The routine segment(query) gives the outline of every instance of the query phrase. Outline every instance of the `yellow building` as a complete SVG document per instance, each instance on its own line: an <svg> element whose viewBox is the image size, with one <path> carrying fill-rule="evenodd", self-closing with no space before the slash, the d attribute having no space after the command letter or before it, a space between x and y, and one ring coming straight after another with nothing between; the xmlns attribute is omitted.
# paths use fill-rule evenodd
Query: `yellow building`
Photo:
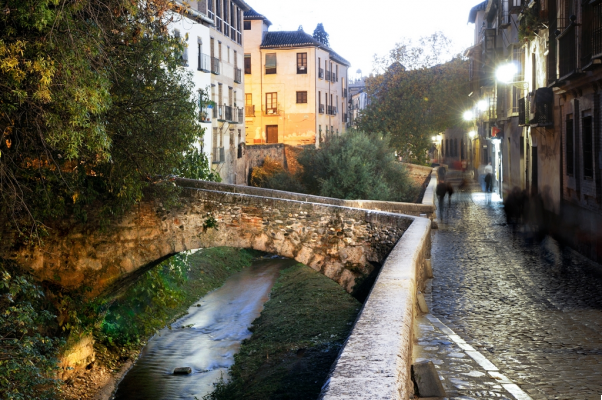
<svg viewBox="0 0 602 400"><path fill-rule="evenodd" d="M347 99L347 80L349 63L328 47L317 41L310 35L302 31L291 31L269 32L270 20L252 9L244 13L245 93L245 127L247 144L282 143L293 145L319 144L329 135L344 132L348 122Z"/></svg>

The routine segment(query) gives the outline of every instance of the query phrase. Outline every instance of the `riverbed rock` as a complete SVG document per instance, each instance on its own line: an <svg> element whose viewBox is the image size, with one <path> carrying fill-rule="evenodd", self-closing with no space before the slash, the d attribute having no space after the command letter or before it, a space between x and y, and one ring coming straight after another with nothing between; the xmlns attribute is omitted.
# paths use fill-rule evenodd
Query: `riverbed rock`
<svg viewBox="0 0 602 400"><path fill-rule="evenodd" d="M192 373L192 371L191 367L178 367L180 368L175 368L173 374L176 375L187 375Z"/></svg>

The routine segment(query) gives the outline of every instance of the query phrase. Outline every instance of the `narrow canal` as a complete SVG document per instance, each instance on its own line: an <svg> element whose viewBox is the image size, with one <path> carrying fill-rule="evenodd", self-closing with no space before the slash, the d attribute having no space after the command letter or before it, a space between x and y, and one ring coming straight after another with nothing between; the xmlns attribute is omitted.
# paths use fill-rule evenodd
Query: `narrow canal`
<svg viewBox="0 0 602 400"><path fill-rule="evenodd" d="M115 400L192 399L201 399L215 388L213 384L221 378L227 379L228 368L234 364L234 356L240 348L241 342L251 336L249 328L254 320L259 316L275 282L278 278L281 270L296 264L295 260L281 259L257 260L251 267L231 276L222 287L204 297L190 307L187 315L161 331L150 340L133 367L120 383L114 397ZM173 375L174 368L189 367L193 370L190 375Z"/></svg>

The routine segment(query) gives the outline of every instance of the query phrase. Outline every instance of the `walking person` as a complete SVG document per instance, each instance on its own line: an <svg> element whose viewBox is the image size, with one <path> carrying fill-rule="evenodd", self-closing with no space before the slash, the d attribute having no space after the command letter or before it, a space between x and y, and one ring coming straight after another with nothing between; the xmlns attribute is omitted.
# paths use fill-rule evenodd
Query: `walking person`
<svg viewBox="0 0 602 400"><path fill-rule="evenodd" d="M486 189L485 191L489 193L492 192L493 182L493 168L491 162L489 162L487 166L486 166L484 170L485 174L485 179Z"/></svg>

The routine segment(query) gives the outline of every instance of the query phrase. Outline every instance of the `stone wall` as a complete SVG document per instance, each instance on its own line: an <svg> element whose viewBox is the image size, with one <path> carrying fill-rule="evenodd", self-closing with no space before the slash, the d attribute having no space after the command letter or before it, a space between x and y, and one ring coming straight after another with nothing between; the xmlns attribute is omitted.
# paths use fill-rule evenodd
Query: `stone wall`
<svg viewBox="0 0 602 400"><path fill-rule="evenodd" d="M430 259L431 242L430 238L431 222L427 219L417 217L389 255L350 335L321 394L321 400L405 400L413 397L413 384L410 371L412 358L413 329L414 319L418 311L417 298L418 291L423 290L428 274L427 259Z"/></svg>
<svg viewBox="0 0 602 400"><path fill-rule="evenodd" d="M373 271L375 263L382 263L393 247L414 219L409 216L328 204L245 194L187 188L182 192L182 206L168 212L160 202L142 202L118 222L103 231L90 231L86 225L66 224L55 231L56 235L45 239L43 246L14 249L2 248L2 257L13 259L25 267L31 268L38 278L56 283L68 290L91 287L90 297L96 295L114 284L162 258L185 250L221 246L251 248L295 259L323 273L351 292L356 284L356 279L365 277ZM217 222L217 227L211 227L213 219ZM187 186L194 186L194 181L188 181Z"/></svg>
<svg viewBox="0 0 602 400"><path fill-rule="evenodd" d="M262 166L266 157L271 157L269 158L286 168L285 145L281 143L279 144L246 145L246 151L247 165L249 170Z"/></svg>
<svg viewBox="0 0 602 400"><path fill-rule="evenodd" d="M357 208L416 216L425 215L431 219L435 211L434 204L425 204L393 202L366 200L346 200L275 190L248 186L244 187L238 185L234 185L212 182L183 179L178 178L175 182L180 186L187 187L192 187L200 189L252 195L257 196L268 197L307 202L334 205L344 207ZM432 171L431 167L428 171Z"/></svg>

